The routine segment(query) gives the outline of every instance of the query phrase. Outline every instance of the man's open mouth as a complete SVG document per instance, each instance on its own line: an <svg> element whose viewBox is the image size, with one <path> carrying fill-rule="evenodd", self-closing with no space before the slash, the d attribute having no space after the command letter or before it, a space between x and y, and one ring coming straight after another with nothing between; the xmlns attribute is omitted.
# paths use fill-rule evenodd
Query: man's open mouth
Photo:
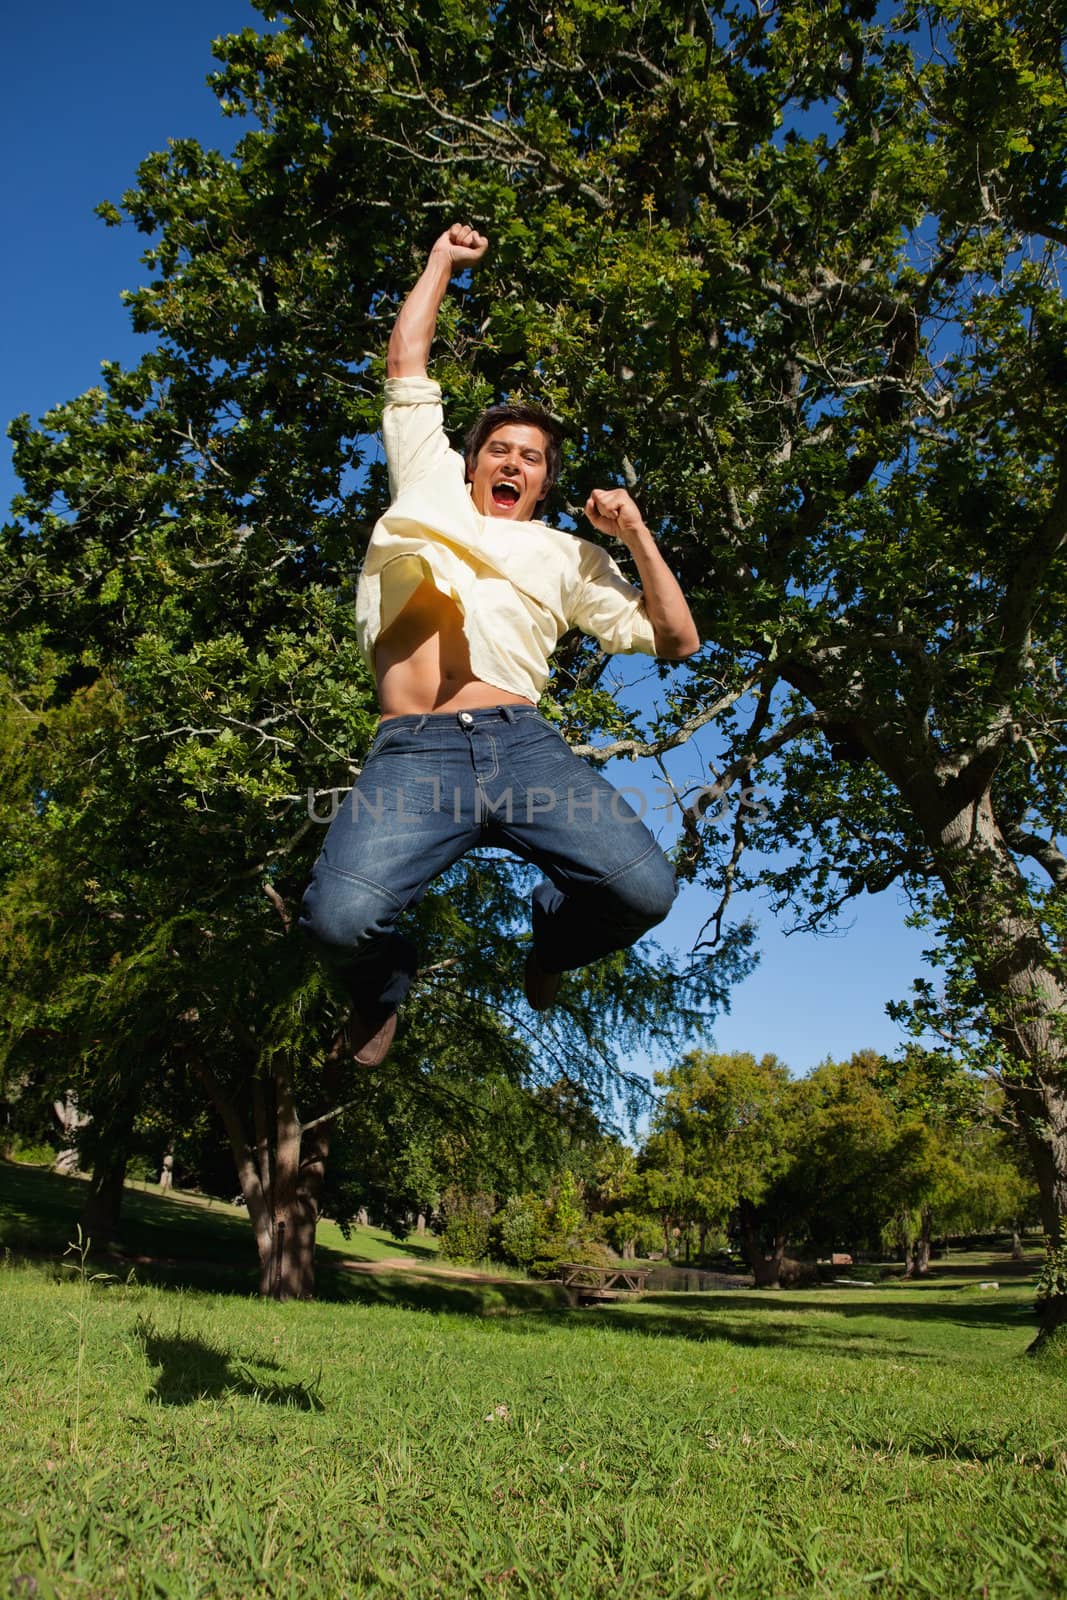
<svg viewBox="0 0 1067 1600"><path fill-rule="evenodd" d="M520 498L519 488L512 481L502 481L492 485L491 494L493 504L503 509L510 509L517 505Z"/></svg>

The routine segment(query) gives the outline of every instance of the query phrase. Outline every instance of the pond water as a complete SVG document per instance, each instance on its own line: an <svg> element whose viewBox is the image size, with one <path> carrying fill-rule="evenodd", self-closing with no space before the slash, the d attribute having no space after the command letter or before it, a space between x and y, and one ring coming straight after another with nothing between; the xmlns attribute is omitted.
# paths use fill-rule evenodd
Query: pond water
<svg viewBox="0 0 1067 1600"><path fill-rule="evenodd" d="M698 1269L664 1265L653 1268L649 1273L646 1282L646 1292L713 1292L751 1287L751 1279L745 1277Z"/></svg>

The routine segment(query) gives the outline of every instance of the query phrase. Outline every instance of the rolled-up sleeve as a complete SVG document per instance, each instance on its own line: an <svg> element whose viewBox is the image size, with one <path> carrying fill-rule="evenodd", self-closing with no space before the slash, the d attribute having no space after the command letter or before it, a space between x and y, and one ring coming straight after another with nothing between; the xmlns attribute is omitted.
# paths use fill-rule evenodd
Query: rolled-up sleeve
<svg viewBox="0 0 1067 1600"><path fill-rule="evenodd" d="M641 591L627 581L614 561L601 547L582 540L578 565L578 581L568 607L567 622L593 637L608 654L635 653L656 654L655 636Z"/></svg>
<svg viewBox="0 0 1067 1600"><path fill-rule="evenodd" d="M400 377L385 380L382 431L389 474L391 499L395 500L404 489L433 472L451 450L444 426L441 389L437 381L424 377Z"/></svg>

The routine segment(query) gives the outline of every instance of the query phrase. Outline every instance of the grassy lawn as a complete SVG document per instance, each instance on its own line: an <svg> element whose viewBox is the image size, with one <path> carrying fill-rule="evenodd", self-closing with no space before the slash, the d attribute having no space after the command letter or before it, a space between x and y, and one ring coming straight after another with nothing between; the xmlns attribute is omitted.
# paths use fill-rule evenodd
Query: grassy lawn
<svg viewBox="0 0 1067 1600"><path fill-rule="evenodd" d="M974 1277L773 1294L650 1295L641 1301L576 1312L528 1295L539 1285L446 1283L436 1304L362 1290L377 1277L337 1273L339 1295L356 1282L356 1297L301 1305L135 1283L95 1284L49 1264L9 1262L0 1272L0 1595L77 1597L442 1596L609 1597L972 1596L1000 1600L1067 1594L1067 1394L1062 1367L1026 1358L1033 1286L1017 1278L983 1290ZM201 1226L231 1222L210 1208Z"/></svg>

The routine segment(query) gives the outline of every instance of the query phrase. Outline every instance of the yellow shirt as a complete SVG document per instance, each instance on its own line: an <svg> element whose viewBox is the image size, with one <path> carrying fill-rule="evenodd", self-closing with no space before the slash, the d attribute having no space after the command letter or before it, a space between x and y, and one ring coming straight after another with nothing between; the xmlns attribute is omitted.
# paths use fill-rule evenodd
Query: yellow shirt
<svg viewBox="0 0 1067 1600"><path fill-rule="evenodd" d="M549 677L548 659L562 634L575 627L592 636L607 653L655 652L654 636L640 590L628 583L611 557L597 544L538 522L519 522L479 514L470 497L463 458L451 449L444 431L440 387L434 380L418 377L386 380L383 431L393 501L374 528L357 588L356 616L359 645L373 671L376 638L399 614L419 584L428 577L461 611L473 673L478 679L537 702Z"/></svg>

